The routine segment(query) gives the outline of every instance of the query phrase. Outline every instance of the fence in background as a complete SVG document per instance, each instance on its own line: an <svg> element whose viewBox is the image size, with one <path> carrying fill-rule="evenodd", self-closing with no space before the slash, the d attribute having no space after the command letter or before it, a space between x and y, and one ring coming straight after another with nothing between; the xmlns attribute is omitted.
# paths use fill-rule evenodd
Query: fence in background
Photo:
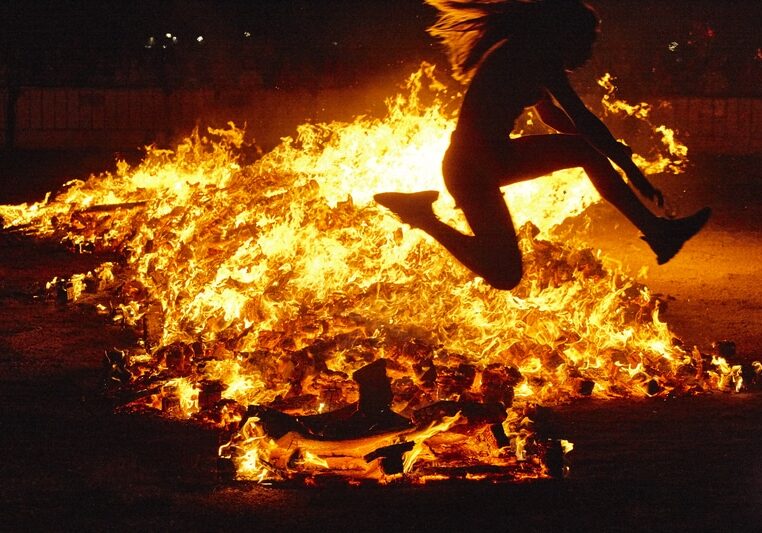
<svg viewBox="0 0 762 533"><path fill-rule="evenodd" d="M334 89L313 93L303 90L237 90L215 91L210 89L182 90L166 93L156 89L114 89L22 87L15 102L15 123L10 134L7 124L10 113L7 90L0 90L0 144L7 145L11 134L12 148L21 149L79 149L130 150L155 142L166 144L189 132L200 118L219 125L231 120L246 127L262 145L272 144L284 135L291 134L295 126L309 120L349 119L349 112L368 112L373 98L366 89ZM692 151L721 154L748 155L762 154L762 98L671 97L666 105L656 105L655 119L679 130L681 138ZM379 94L376 101L384 100Z"/></svg>

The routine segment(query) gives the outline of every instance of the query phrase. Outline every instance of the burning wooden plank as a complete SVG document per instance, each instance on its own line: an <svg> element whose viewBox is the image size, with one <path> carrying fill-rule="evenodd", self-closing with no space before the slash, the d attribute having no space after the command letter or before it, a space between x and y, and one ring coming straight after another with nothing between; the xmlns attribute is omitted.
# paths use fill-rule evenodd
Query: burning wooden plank
<svg viewBox="0 0 762 533"><path fill-rule="evenodd" d="M423 461L429 465L430 476L435 469L468 472L481 472L490 465L479 461L477 455L484 452L484 444L475 448L476 454L463 453L472 437L483 433L494 436L488 445L488 454L497 459L501 448L510 444L500 424L506 419L506 406L497 403L487 404L475 401L439 401L415 411L411 420L390 410L392 400L391 381L386 373L386 360L380 359L356 371L352 377L360 383L360 399L356 403L335 411L316 415L296 416L263 406L250 405L240 433L223 449L242 465L254 462L260 470L256 474L279 479L290 479L296 476L341 476L353 479L386 480L393 476L411 472L416 462ZM509 477L514 474L504 457L496 462L503 465L502 475ZM491 476L499 476L500 468L487 468ZM256 459L246 456L256 449Z"/></svg>

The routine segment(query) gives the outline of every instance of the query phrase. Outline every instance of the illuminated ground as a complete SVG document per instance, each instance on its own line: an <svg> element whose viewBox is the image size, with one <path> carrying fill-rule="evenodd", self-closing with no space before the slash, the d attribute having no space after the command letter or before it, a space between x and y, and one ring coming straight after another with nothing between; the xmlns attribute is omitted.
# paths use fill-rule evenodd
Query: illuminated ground
<svg viewBox="0 0 762 533"><path fill-rule="evenodd" d="M668 400L582 402L546 413L540 427L575 442L571 478L561 483L545 482L514 486L458 485L316 490L255 488L220 482L215 469L215 435L190 426L147 417L115 415L99 393L103 349L128 341L132 333L107 326L90 310L33 300L34 288L55 275L82 271L93 258L70 256L59 249L0 236L0 499L3 503L3 530L208 530L242 528L249 530L371 530L392 527L396 530L647 530L742 531L755 529L762 504L762 395L758 392ZM595 224L589 240L636 271L644 264L651 266L648 285L669 298L665 318L685 340L707 349L717 339L735 340L742 360L762 359L762 290L757 269L762 262L762 182L759 161L718 159L701 160L688 176L665 186L685 212L708 202L717 212L709 227L669 265L658 268L633 230L606 207L595 208L591 214ZM25 194L22 186L13 192L14 200ZM39 183L46 183L43 166Z"/></svg>

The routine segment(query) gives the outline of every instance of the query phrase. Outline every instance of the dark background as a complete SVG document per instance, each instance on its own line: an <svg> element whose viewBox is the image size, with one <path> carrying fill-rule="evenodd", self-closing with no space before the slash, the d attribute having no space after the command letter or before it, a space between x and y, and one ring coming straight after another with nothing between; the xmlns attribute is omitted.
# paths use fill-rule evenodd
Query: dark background
<svg viewBox="0 0 762 533"><path fill-rule="evenodd" d="M443 62L441 51L424 30L434 19L434 10L419 0L182 0L118 2L32 0L25 2L5 2L0 9L0 84L143 86L160 85L169 89L184 86L243 84L271 86L294 84L309 87L352 84L373 73L429 58ZM762 44L758 24L762 17L762 3L752 0L638 0L602 0L593 3L603 19L602 37L591 68L609 70L620 79L624 92L654 95L677 94L762 95Z"/></svg>

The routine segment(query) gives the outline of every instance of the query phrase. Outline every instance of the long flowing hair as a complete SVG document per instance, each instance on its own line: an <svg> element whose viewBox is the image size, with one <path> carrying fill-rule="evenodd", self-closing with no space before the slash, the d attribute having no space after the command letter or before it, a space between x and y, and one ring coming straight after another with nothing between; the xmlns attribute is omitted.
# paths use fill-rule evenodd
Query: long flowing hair
<svg viewBox="0 0 762 533"><path fill-rule="evenodd" d="M529 36L545 44L558 42L575 36L575 30L584 33L594 32L599 20L592 8L580 0L423 0L438 10L438 19L427 31L434 37L442 41L445 46L454 77L464 83L468 82L481 61L492 48L503 41L520 36Z"/></svg>

